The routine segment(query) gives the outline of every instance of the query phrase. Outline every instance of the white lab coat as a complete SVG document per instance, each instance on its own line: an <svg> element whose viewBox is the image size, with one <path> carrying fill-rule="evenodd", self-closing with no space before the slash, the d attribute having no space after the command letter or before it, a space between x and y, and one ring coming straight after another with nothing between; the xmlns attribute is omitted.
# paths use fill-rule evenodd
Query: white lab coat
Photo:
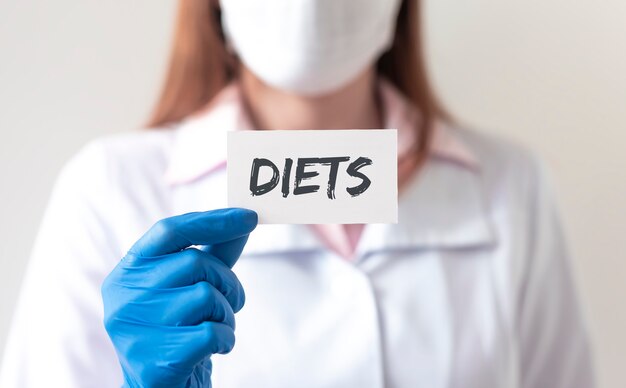
<svg viewBox="0 0 626 388"><path fill-rule="evenodd" d="M214 356L214 388L286 387L561 388L588 388L593 386L588 342L572 279L569 260L552 199L543 174L534 159L519 147L464 129L445 127L446 131L475 155L479 168L472 168L452 160L431 156L420 173L400 196L398 225L368 225L358 246L355 262L346 261L325 247L307 225L259 225L234 269L246 290L247 304L237 316L237 344L231 354ZM118 387L122 382L121 370L102 323L101 282L136 239L156 221L173 214L226 207L226 178L224 166L201 170L221 152L224 130L237 126L228 110L189 120L181 128L122 135L93 142L67 165L58 181L42 225L23 286L8 343L0 379L1 387ZM191 173L205 171L183 183L172 184L163 176L182 169Z"/></svg>

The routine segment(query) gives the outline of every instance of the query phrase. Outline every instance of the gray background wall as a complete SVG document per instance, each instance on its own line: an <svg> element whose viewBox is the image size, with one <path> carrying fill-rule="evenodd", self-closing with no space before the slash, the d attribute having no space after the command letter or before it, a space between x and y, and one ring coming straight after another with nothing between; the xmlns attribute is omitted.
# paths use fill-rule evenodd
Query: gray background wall
<svg viewBox="0 0 626 388"><path fill-rule="evenodd" d="M493 131L530 145L547 161L555 181L575 261L579 283L592 331L601 381L605 387L626 387L623 362L626 358L626 251L624 247L626 224L626 3L622 0L535 0L511 2L480 0L427 0L427 27L431 69L442 98L459 119L483 130ZM93 2L74 0L37 0L15 1L0 1L0 214L0 350L4 342L30 248L52 184L63 162L88 140L103 134L137 128L147 116L163 75L175 8L174 0Z"/></svg>

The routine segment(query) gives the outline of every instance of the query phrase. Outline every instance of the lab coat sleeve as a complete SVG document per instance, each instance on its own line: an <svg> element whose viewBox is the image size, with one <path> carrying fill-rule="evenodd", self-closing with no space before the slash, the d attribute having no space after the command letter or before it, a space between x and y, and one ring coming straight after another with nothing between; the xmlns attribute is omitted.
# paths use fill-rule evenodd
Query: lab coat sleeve
<svg viewBox="0 0 626 388"><path fill-rule="evenodd" d="M74 387L121 386L122 381L114 350L107 337L102 323L103 317L100 286L103 279L118 259L115 237L105 226L110 225L106 218L117 200L107 184L110 177L106 154L99 143L88 146L68 163L58 178L35 243L13 319L0 375L0 387Z"/></svg>
<svg viewBox="0 0 626 388"><path fill-rule="evenodd" d="M543 167L535 163L532 169L529 232L530 238L527 264L523 278L519 303L519 321L521 356L521 376L523 388L589 388L594 386L593 370L587 334L576 292L569 256L564 239L555 204L547 184Z"/></svg>

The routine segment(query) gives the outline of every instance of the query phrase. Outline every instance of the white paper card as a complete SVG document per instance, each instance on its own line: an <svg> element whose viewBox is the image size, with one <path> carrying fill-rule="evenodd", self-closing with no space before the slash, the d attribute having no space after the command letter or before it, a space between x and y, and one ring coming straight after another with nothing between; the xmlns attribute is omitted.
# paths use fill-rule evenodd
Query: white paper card
<svg viewBox="0 0 626 388"><path fill-rule="evenodd" d="M258 214L260 223L318 224L381 223L397 223L397 130L311 130L263 131L234 131L228 133L228 202L230 207L241 207L255 210Z"/></svg>

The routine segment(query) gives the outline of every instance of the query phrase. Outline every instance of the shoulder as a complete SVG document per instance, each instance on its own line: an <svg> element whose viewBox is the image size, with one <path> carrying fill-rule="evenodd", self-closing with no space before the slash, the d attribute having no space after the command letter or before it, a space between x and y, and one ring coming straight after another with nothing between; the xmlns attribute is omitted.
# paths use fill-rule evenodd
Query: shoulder
<svg viewBox="0 0 626 388"><path fill-rule="evenodd" d="M482 169L489 173L496 171L506 171L510 169L520 172L524 170L535 170L541 166L540 160L536 153L524 145L493 132L489 132L460 126L455 126L451 129L471 151L478 160Z"/></svg>
<svg viewBox="0 0 626 388"><path fill-rule="evenodd" d="M169 156L175 130L164 129L162 130L145 130L105 136L92 140L81 148L74 156L69 159L59 173L54 186L50 203L63 204L64 208L73 207L80 208L103 217L111 217L122 212L129 213L134 207L146 207L158 200L168 188L165 182L164 175L169 162Z"/></svg>
<svg viewBox="0 0 626 388"><path fill-rule="evenodd" d="M459 138L468 148L478 160L479 169L477 177L483 192L486 207L496 225L503 232L513 239L519 239L532 238L529 234L547 219L548 215L553 219L558 219L559 208L558 203L548 171L544 163L538 155L526 146L498 135L465 128L454 128L455 132Z"/></svg>
<svg viewBox="0 0 626 388"><path fill-rule="evenodd" d="M85 163L93 167L100 165L106 165L113 168L115 164L122 164L127 167L133 167L140 164L152 164L156 162L166 161L177 130L171 129L160 129L158 130L140 130L119 134L104 136L91 141L81 148L77 154L71 159L69 164L76 163Z"/></svg>
<svg viewBox="0 0 626 388"><path fill-rule="evenodd" d="M510 241L518 241L519 246L526 247L520 257L529 257L537 243L538 234L543 234L544 242L548 242L560 232L559 207L550 175L543 161L532 151L525 146L492 134L487 134L473 130L458 128L454 129L479 160L480 168L479 176L485 197L486 206L502 239Z"/></svg>
<svg viewBox="0 0 626 388"><path fill-rule="evenodd" d="M142 130L106 136L95 139L85 145L67 162L60 175L60 180L80 180L84 182L104 184L122 180L126 181L134 179L150 179L162 174L167 164L175 131L171 129L160 129L158 130Z"/></svg>
<svg viewBox="0 0 626 388"><path fill-rule="evenodd" d="M126 248L129 238L134 238L161 215L158 211L167 208L162 202L168 199L168 186L164 179L175 130L150 130L111 135L92 140L80 149L63 167L55 183L48 207L49 211L56 214L63 213L59 218L64 218L81 225L89 224L98 226L98 233L111 232L111 241L120 241L117 246ZM65 214L73 214L74 219ZM121 247L118 253L123 251Z"/></svg>
<svg viewBox="0 0 626 388"><path fill-rule="evenodd" d="M544 164L537 154L524 145L495 134L454 125L451 130L468 148L477 160L484 184L493 190L503 189L514 190L520 193L529 194L545 184L545 168Z"/></svg>

